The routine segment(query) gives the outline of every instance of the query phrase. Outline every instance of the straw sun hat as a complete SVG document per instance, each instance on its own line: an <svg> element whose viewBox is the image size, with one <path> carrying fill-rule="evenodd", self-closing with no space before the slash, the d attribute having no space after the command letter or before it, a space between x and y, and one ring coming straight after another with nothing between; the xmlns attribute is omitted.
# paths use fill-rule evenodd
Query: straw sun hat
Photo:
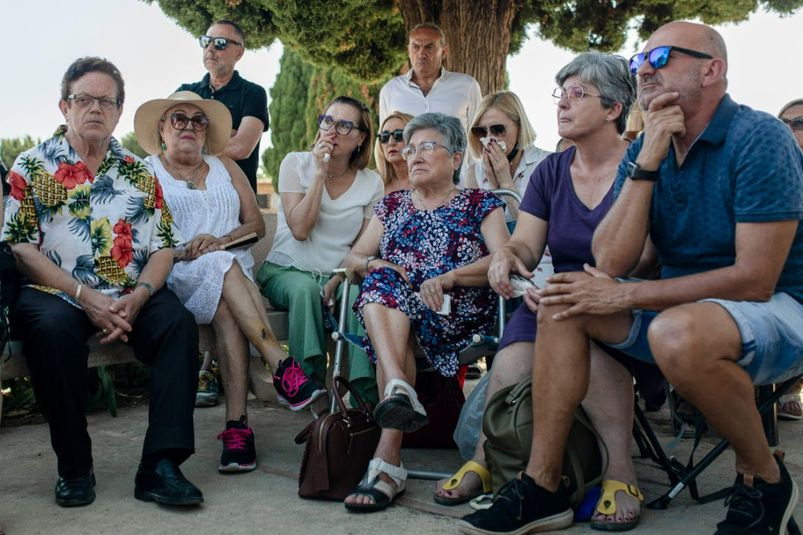
<svg viewBox="0 0 803 535"><path fill-rule="evenodd" d="M209 118L209 123L206 133L206 148L208 153L215 155L221 153L231 137L232 121L230 113L224 104L216 100L206 99L191 91L179 91L172 94L165 99L156 99L145 102L135 111L134 126L137 139L141 147L151 155L162 153L161 145L162 141L159 132L159 123L167 110L180 103L189 103L199 108Z"/></svg>

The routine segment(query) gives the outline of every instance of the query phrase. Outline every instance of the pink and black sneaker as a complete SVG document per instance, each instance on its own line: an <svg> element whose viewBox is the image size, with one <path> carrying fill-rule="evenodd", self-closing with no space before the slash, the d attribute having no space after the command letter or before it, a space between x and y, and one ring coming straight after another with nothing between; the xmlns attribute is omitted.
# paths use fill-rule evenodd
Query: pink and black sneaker
<svg viewBox="0 0 803 535"><path fill-rule="evenodd" d="M243 415L239 421L231 421L227 422L225 430L219 434L217 438L223 442L223 450L218 471L221 472L245 472L254 470L257 465L253 430L245 424L245 418Z"/></svg>
<svg viewBox="0 0 803 535"><path fill-rule="evenodd" d="M278 395L277 399L281 404L288 405L292 411L297 411L303 409L325 394L326 390L323 384L306 376L301 367L291 358L287 358L281 361L273 377L273 383Z"/></svg>

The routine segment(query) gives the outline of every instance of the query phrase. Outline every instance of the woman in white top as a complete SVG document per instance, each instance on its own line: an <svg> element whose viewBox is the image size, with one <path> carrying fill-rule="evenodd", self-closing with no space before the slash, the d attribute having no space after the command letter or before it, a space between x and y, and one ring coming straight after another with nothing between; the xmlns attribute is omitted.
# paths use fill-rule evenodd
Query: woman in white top
<svg viewBox="0 0 803 535"><path fill-rule="evenodd" d="M280 167L278 188L281 200L276 233L272 248L257 274L257 281L263 293L273 305L289 312L289 354L306 375L322 381L326 376L326 338L323 319L323 306L333 306L337 290L344 277L340 275L331 276L371 218L374 204L383 196L383 182L374 171L367 170L373 133L370 112L363 103L350 97L340 96L333 100L318 118L319 130L311 151L290 153L284 159ZM368 370L366 354L352 350L350 354L352 383L355 379L354 368ZM351 313L346 329L353 331L358 327L356 319ZM373 378L365 376L365 388L376 387ZM359 359L363 366L355 366L354 359Z"/></svg>
<svg viewBox="0 0 803 535"><path fill-rule="evenodd" d="M254 261L246 248L225 249L227 244L252 233L260 237L265 236L265 226L253 192L242 170L230 158L211 156L222 151L231 135L231 116L225 105L217 101L203 99L193 92L180 91L167 98L148 101L138 108L135 118L135 130L140 145L151 154L147 159L163 188L165 200L186 243L176 249L175 262L167 283L200 324L212 324L216 337L216 352L226 393L226 429L218 436L223 442L223 451L218 469L223 472L239 472L252 470L257 466L253 432L247 424L246 400L249 363L249 342L255 346L264 360L277 370L286 357L270 329L262 300L252 276Z"/></svg>

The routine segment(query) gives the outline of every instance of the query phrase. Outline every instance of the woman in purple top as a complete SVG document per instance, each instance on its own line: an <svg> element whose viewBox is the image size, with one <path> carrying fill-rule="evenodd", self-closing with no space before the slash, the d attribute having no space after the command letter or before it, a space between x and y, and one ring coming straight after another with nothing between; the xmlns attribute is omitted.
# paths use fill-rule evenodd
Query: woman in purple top
<svg viewBox="0 0 803 535"><path fill-rule="evenodd" d="M563 152L549 155L534 171L519 209L519 217L511 240L494 255L489 271L489 281L496 292L508 299L516 295L510 279L512 273L530 280L547 244L551 253L555 272L581 270L584 263L592 264L591 239L595 229L614 201L612 188L619 164L629 144L619 136L624 130L626 116L635 95L634 81L623 57L592 52L580 55L558 73L556 79L558 86L553 94L557 105L558 132L561 137L572 141L575 145ZM609 454L609 466L604 478L630 484L634 492L620 491L622 486L611 485L610 506L596 511L592 523L611 529L628 529L638 517L640 493L636 490L636 478L630 457L630 438L633 410L632 378L625 368L597 347L592 350L592 377L588 395L583 405L605 441ZM538 296L532 289L524 293L524 301L508 323L491 371L486 400L504 386L519 382L532 372ZM441 503L459 503L481 492L487 472L481 435L473 459L450 480L439 482L434 499Z"/></svg>

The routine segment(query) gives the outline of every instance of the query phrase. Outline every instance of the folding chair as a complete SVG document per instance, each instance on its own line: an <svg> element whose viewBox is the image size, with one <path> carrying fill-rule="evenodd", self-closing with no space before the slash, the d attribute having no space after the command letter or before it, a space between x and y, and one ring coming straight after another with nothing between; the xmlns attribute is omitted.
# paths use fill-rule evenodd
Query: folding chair
<svg viewBox="0 0 803 535"><path fill-rule="evenodd" d="M705 503L728 496L732 487L728 487L701 497L697 487L697 477L723 453L729 445L728 439L721 439L696 465L693 460L694 454L707 427L704 419L699 411L695 421L695 442L688 462L685 466L673 457L668 457L637 402L635 409L634 436L643 457L649 457L663 469L670 481L670 489L664 494L648 503L647 507L651 509L666 509L675 497L688 487L691 497L700 503ZM777 385L758 386L758 410L764 423L764 429L771 447L777 446L778 438L775 405L779 398L796 385L801 377L797 376ZM788 522L788 531L790 535L802 535L793 517Z"/></svg>
<svg viewBox="0 0 803 535"><path fill-rule="evenodd" d="M474 333L471 344L462 351L459 356L459 364L468 364L474 362L480 358L489 356L495 353L505 325L507 302L502 296L498 296L495 332L493 335ZM360 348L361 342L360 337L352 333L345 332L341 327L346 325L346 320L348 313L348 297L351 285L346 285L341 296L339 311L337 321L338 329L332 332L331 337L336 343L333 364L333 378L342 374L343 354L347 343ZM413 479L434 480L444 479L450 477L452 473L415 470L408 470L408 477ZM515 191L503 189L491 191L501 197L509 197L521 203L521 195ZM330 411L337 410L336 400L332 400Z"/></svg>

